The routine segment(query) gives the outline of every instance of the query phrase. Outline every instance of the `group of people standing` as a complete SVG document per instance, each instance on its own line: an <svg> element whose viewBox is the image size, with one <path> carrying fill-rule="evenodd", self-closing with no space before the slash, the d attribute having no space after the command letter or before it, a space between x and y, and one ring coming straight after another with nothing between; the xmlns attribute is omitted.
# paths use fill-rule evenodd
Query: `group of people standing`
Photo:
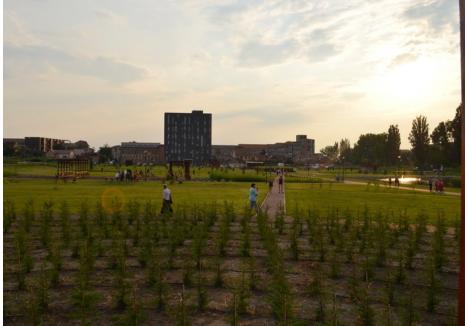
<svg viewBox="0 0 468 326"><path fill-rule="evenodd" d="M394 183L397 188L400 186L400 182L398 177L395 177L394 179ZM389 177L388 181L389 183L390 188L392 185L392 179L393 178Z"/></svg>
<svg viewBox="0 0 468 326"><path fill-rule="evenodd" d="M133 171L130 169L126 169L118 171L117 171L114 176L114 180L116 181L125 182L132 182L140 180L146 179L146 174L145 172L141 170Z"/></svg>
<svg viewBox="0 0 468 326"><path fill-rule="evenodd" d="M431 177L428 181L429 191L432 192L434 186L435 193L436 192L442 193L444 190L444 184L443 180L439 179L433 180Z"/></svg>

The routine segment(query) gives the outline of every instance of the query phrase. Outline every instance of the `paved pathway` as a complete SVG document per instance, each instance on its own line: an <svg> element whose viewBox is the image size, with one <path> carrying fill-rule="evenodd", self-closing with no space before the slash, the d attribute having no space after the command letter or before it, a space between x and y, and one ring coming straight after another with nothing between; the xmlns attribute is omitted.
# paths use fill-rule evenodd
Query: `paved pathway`
<svg viewBox="0 0 468 326"><path fill-rule="evenodd" d="M406 186L401 186L396 189L407 190L412 190L422 192L427 192L428 194L429 190L428 189L416 188L417 187L414 188ZM367 185L368 184L364 182L354 181L345 180L344 183L347 184ZM450 192L444 191L443 194L448 195L455 196L459 196L462 194L460 193L454 192ZM393 186L391 187L394 189L397 187ZM386 185L380 185L382 187Z"/></svg>
<svg viewBox="0 0 468 326"><path fill-rule="evenodd" d="M278 182L279 176L274 181L273 188L268 194L261 206L262 209L267 209L268 215L270 218L274 218L277 213L281 210L285 210L285 198L284 187L285 185L283 181L283 192L279 194L279 189ZM284 181L284 176L283 179Z"/></svg>

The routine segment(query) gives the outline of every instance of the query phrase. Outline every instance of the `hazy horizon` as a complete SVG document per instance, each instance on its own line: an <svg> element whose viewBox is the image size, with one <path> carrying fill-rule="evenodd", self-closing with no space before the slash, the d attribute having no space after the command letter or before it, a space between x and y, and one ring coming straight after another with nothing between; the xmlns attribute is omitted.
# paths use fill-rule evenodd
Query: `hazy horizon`
<svg viewBox="0 0 468 326"><path fill-rule="evenodd" d="M316 141L316 152L342 138L348 138L354 145L360 134L386 132L390 124L399 124L403 150L410 148L408 137L412 120L419 114L427 116L431 132L438 122L452 119L460 102L460 66L458 1L383 0L376 2L361 0L339 1L210 1L194 0L172 1L111 1L5 0L4 5L4 137L38 136L88 141L95 149L105 144L116 145L126 141L164 142L164 112L190 112L196 108L212 114L212 144L271 143L295 140L295 134L305 134Z"/></svg>

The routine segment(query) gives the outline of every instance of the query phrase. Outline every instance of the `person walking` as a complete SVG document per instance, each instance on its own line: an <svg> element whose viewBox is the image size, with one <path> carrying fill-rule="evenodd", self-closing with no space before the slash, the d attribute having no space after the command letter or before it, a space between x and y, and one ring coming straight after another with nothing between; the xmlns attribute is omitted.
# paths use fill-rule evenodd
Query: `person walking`
<svg viewBox="0 0 468 326"><path fill-rule="evenodd" d="M282 193L283 191L283 175L281 175L279 176L278 185L279 185L278 189L278 193Z"/></svg>
<svg viewBox="0 0 468 326"><path fill-rule="evenodd" d="M251 189L250 187L249 193L250 209L256 209L257 211L257 201L258 191L255 184L253 184L255 183L251 184Z"/></svg>
<svg viewBox="0 0 468 326"><path fill-rule="evenodd" d="M166 184L164 184L163 187L163 201L161 210L161 214L166 214L171 213L173 212L172 205L172 197L170 189L168 188Z"/></svg>
<svg viewBox="0 0 468 326"><path fill-rule="evenodd" d="M432 192L433 185L433 181L432 178L429 178L428 183L430 193L431 192Z"/></svg>

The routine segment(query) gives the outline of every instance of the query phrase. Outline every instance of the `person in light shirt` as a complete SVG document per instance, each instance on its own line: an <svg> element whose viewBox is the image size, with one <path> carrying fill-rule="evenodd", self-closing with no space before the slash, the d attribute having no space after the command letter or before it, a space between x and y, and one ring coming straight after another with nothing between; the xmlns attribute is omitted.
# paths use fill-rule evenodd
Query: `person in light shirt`
<svg viewBox="0 0 468 326"><path fill-rule="evenodd" d="M257 200L258 192L255 184L251 184L251 189L250 187L249 193L250 209L257 209Z"/></svg>
<svg viewBox="0 0 468 326"><path fill-rule="evenodd" d="M163 202L161 210L161 214L171 213L173 212L172 205L172 198L170 189L168 188L166 184L164 184L163 187Z"/></svg>

